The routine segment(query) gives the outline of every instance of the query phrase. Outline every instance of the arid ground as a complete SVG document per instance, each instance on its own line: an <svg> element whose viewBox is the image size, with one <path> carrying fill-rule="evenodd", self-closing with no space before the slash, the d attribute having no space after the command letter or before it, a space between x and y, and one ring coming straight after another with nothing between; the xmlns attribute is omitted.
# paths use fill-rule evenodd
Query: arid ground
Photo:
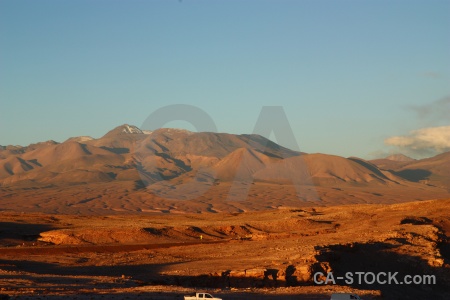
<svg viewBox="0 0 450 300"><path fill-rule="evenodd" d="M0 213L0 294L16 299L182 299L183 295L198 291L207 291L224 299L328 299L332 292L356 292L365 299L449 299L450 295L450 200L432 200L397 204L363 204L325 207L283 208L255 212L233 213L170 214L88 216L62 215L4 212ZM313 283L314 272L331 272L336 276L342 276L347 272L399 272L398 279L402 279L404 275L435 275L436 284L404 285L361 284L338 281L334 284L320 285Z"/></svg>

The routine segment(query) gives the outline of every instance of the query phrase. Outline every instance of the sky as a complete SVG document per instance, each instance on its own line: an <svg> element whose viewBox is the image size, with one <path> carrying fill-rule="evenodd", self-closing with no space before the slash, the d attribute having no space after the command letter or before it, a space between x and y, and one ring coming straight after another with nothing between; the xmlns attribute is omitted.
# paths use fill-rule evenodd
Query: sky
<svg viewBox="0 0 450 300"><path fill-rule="evenodd" d="M212 119L218 131L239 134L253 132L264 107L278 106L284 111L286 120L301 151L360 157L368 159L400 152L419 158L450 150L450 1L418 0L269 1L117 0L42 0L38 1L0 0L0 145L22 145L49 140L61 142L70 137L85 135L97 138L119 125L127 123L141 127L149 116L170 105L188 105L203 111ZM189 116L176 122L168 116L164 127L180 127L195 131ZM266 127L276 126L278 121L268 117ZM277 134L271 134L270 138L277 141Z"/></svg>

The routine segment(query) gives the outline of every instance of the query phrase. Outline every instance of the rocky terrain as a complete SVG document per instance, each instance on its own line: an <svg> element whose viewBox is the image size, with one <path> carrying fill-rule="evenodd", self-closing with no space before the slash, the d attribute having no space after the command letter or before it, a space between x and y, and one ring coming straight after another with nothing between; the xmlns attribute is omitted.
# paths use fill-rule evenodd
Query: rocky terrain
<svg viewBox="0 0 450 300"><path fill-rule="evenodd" d="M33 299L101 299L105 298L182 299L182 295L201 290L207 290L225 299L327 299L332 292L350 291L360 294L366 299L447 299L450 295L450 212L450 200L433 200L390 205L374 204L336 206L332 207L286 208L257 212L233 213L174 214L89 216L26 214L6 212L1 213L0 252L0 292L13 297ZM340 282L336 284L318 285L313 282L314 272L333 272L338 276L350 272L399 272L399 280L406 274L419 275L427 274L436 276L436 284L404 285L361 284Z"/></svg>

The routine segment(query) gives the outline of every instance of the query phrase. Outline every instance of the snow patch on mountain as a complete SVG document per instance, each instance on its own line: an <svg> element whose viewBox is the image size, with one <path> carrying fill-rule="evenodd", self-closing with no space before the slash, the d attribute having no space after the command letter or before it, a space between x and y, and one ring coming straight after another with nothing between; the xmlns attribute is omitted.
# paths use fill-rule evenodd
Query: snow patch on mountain
<svg viewBox="0 0 450 300"><path fill-rule="evenodd" d="M137 127L133 125L130 125L126 124L125 126L124 124L122 131L123 133L132 134L143 134L143 131Z"/></svg>

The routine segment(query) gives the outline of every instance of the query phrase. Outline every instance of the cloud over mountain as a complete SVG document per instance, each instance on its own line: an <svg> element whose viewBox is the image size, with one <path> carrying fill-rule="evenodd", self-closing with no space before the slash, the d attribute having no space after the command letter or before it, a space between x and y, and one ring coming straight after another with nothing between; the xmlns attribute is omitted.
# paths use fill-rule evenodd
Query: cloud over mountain
<svg viewBox="0 0 450 300"><path fill-rule="evenodd" d="M424 128L416 130L411 131L408 135L400 136L394 136L386 139L385 144L398 147L407 152L419 155L428 155L434 153L438 153L450 150L450 126L441 126L435 127Z"/></svg>

